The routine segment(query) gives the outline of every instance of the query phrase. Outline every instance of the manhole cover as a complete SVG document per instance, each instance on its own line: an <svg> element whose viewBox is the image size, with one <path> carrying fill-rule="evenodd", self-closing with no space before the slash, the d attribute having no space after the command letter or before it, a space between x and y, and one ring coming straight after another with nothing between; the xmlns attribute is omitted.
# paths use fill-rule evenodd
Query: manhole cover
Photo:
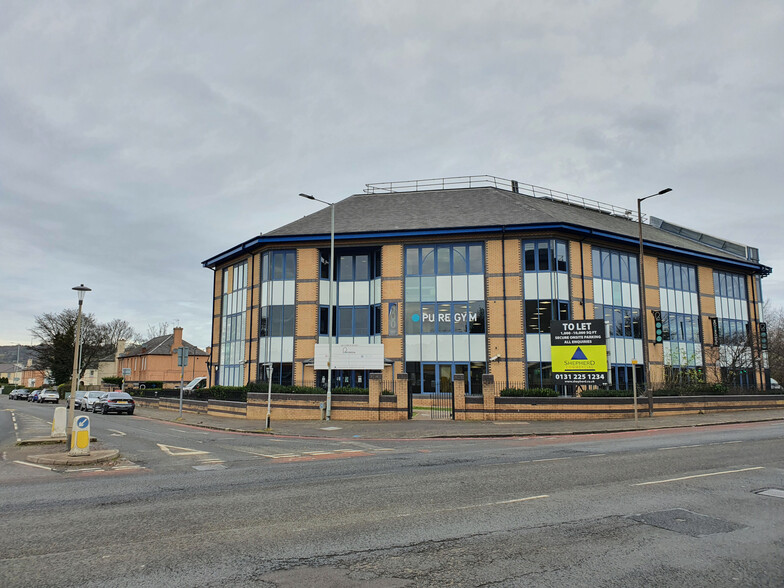
<svg viewBox="0 0 784 588"><path fill-rule="evenodd" d="M699 514L683 509L674 509L629 516L635 521L687 535L698 537L719 533L727 533L744 527L744 525L739 525L728 521Z"/></svg>
<svg viewBox="0 0 784 588"><path fill-rule="evenodd" d="M774 497L780 498L784 498L784 490L775 488L767 489L762 491L758 491L757 494Z"/></svg>

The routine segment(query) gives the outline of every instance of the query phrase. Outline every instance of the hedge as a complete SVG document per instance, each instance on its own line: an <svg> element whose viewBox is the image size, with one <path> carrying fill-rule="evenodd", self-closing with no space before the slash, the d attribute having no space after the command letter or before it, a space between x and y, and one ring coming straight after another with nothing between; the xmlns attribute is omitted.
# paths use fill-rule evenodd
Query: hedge
<svg viewBox="0 0 784 588"><path fill-rule="evenodd" d="M558 392L552 389L546 388L533 388L529 389L513 388L507 388L500 391L500 396L505 397L555 397L559 396Z"/></svg>

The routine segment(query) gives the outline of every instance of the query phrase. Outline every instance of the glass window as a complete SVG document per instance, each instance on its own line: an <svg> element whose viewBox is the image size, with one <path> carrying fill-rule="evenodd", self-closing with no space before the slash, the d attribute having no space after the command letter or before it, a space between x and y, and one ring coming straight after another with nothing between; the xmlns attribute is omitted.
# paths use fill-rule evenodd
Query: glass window
<svg viewBox="0 0 784 588"><path fill-rule="evenodd" d="M538 271L549 271L549 248L547 242L538 242Z"/></svg>
<svg viewBox="0 0 784 588"><path fill-rule="evenodd" d="M339 258L338 268L339 274L339 281L354 281L353 266L354 257L349 255L341 255Z"/></svg>
<svg viewBox="0 0 784 588"><path fill-rule="evenodd" d="M411 247L406 250L406 275L419 275L419 248Z"/></svg>
<svg viewBox="0 0 784 588"><path fill-rule="evenodd" d="M531 242L526 242L524 246L525 271L530 272L536 271L535 243Z"/></svg>
<svg viewBox="0 0 784 588"><path fill-rule="evenodd" d="M405 305L406 318L405 316L405 332L407 335L412 334L420 334L421 328L420 303L415 303L407 302Z"/></svg>
<svg viewBox="0 0 784 588"><path fill-rule="evenodd" d="M285 272L284 272L286 280L292 280L296 279L296 255L294 251L290 252L286 252L284 260L285 268Z"/></svg>
<svg viewBox="0 0 784 588"><path fill-rule="evenodd" d="M482 255L482 245L469 245L469 273L474 274L484 274L484 267Z"/></svg>
<svg viewBox="0 0 784 588"><path fill-rule="evenodd" d="M355 281L364 281L368 280L370 276L369 267L369 259L368 255L356 255L356 262Z"/></svg>
<svg viewBox="0 0 784 588"><path fill-rule="evenodd" d="M452 325L451 304L447 303L442 303L438 305L438 325L437 329L439 333L449 333L452 329Z"/></svg>
<svg viewBox="0 0 784 588"><path fill-rule="evenodd" d="M467 270L467 250L466 246L453 246L453 275L460 275L468 273Z"/></svg>
<svg viewBox="0 0 784 588"><path fill-rule="evenodd" d="M485 334L485 301L474 301L469 303L469 329L470 333L478 333Z"/></svg>
<svg viewBox="0 0 784 588"><path fill-rule="evenodd" d="M352 307L341 307L338 312L339 326L339 336L345 336L349 337L353 336L353 311Z"/></svg>
<svg viewBox="0 0 784 588"><path fill-rule="evenodd" d="M328 335L329 322L328 307L324 306L319 308L319 335ZM267 308L262 308L263 313Z"/></svg>
<svg viewBox="0 0 784 588"><path fill-rule="evenodd" d="M431 334L436 332L436 304L425 303L427 304L422 304L421 312L422 334Z"/></svg>
<svg viewBox="0 0 784 588"><path fill-rule="evenodd" d="M421 251L422 260L421 269L421 275L435 275L435 257L434 248L430 247L423 247Z"/></svg>
<svg viewBox="0 0 784 588"><path fill-rule="evenodd" d="M272 256L272 268L273 280L282 280L284 276L284 253L280 252L274 252Z"/></svg>
<svg viewBox="0 0 784 588"><path fill-rule="evenodd" d="M450 246L439 246L437 249L437 271L438 275L451 275L450 252Z"/></svg>
<svg viewBox="0 0 784 588"><path fill-rule="evenodd" d="M468 333L468 303L453 303L453 329L455 333Z"/></svg>
<svg viewBox="0 0 784 588"><path fill-rule="evenodd" d="M367 307L356 307L354 310L354 336L368 336L370 333L370 321L369 316L370 309Z"/></svg>
<svg viewBox="0 0 784 588"><path fill-rule="evenodd" d="M566 272L567 270L567 248L565 242L556 241L556 266L557 271Z"/></svg>

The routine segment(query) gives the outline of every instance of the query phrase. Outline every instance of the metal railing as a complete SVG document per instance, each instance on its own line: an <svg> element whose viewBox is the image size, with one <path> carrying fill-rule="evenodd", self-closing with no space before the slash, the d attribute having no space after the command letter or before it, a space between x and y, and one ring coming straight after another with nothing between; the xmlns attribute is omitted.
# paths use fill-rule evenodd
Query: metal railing
<svg viewBox="0 0 784 588"><path fill-rule="evenodd" d="M540 186L503 178L487 175L475 175L388 182L372 183L366 184L364 192L368 194L454 189L465 188L492 187L544 199L565 203L570 205L593 210L637 222L637 215L636 211ZM643 214L641 219L645 222L647 217Z"/></svg>

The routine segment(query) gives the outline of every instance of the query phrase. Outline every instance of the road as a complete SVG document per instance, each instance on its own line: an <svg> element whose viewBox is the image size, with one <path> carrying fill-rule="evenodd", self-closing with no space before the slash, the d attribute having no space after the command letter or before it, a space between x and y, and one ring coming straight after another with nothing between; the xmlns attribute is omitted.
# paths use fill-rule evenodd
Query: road
<svg viewBox="0 0 784 588"><path fill-rule="evenodd" d="M132 416L94 415L93 432L102 447L119 447L124 460L95 469L43 469L26 464L24 456L32 450L15 447L13 428L43 428L54 407L8 402L0 415L0 500L4 533L0 538L0 586L373 586L776 586L784 586L784 423L778 422L595 435L527 438L426 440L304 439L210 431Z"/></svg>

